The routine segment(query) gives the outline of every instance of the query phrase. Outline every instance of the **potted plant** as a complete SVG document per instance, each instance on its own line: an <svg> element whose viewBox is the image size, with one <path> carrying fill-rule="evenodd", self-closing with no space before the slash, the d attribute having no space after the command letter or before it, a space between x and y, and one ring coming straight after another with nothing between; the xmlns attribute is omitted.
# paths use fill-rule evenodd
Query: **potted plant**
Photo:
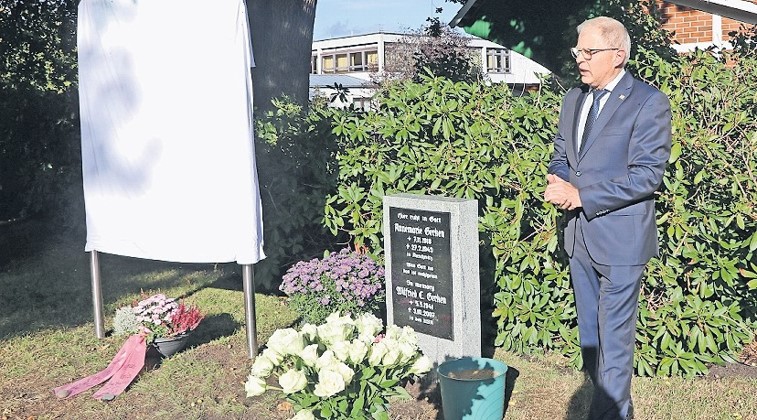
<svg viewBox="0 0 757 420"><path fill-rule="evenodd" d="M324 258L298 262L287 271L279 288L287 295L290 307L300 314L304 323L322 324L330 313L337 312L355 317L364 313L378 314L385 299L385 278L383 266L379 265L369 255L345 249L338 252L327 253Z"/></svg>
<svg viewBox="0 0 757 420"><path fill-rule="evenodd" d="M422 354L417 344L417 336L412 328L389 325L383 333L383 322L373 315L366 313L354 318L333 312L322 325L304 324L299 331L292 328L280 329L274 332L266 344L265 350L255 358L245 387L248 397L261 395L269 389L278 390L292 405L297 420L320 418L345 419L390 419L387 411L390 397L410 398L404 387L405 383L428 372L432 366L431 361ZM270 385L266 378L276 376L278 385Z"/></svg>
<svg viewBox="0 0 757 420"><path fill-rule="evenodd" d="M135 301L132 305L120 308L116 312L114 322L114 335L122 335L141 334L146 337L146 342L156 348L161 355L168 357L183 349L190 333L195 330L203 318L203 315L197 306L187 304L159 293L149 296L143 293L141 300Z"/></svg>

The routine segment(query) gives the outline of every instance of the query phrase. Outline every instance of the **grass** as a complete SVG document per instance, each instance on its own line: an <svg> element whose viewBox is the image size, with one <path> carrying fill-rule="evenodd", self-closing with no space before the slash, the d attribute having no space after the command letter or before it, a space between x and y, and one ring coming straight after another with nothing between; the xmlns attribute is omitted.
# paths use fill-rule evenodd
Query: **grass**
<svg viewBox="0 0 757 420"><path fill-rule="evenodd" d="M241 280L234 264L214 265L174 264L106 255L100 255L107 329L116 309L138 297L140 290L160 290L171 296L182 296L201 307L207 317L190 340L188 348L170 359L148 359L147 366L128 391L109 403L93 400L89 391L70 399L59 400L52 395L51 388L104 369L125 339L109 336L101 340L94 336L88 260L80 243L59 239L35 248L0 268L0 418L85 418L89 419L152 418L212 419L245 418L287 419L293 413L272 392L256 398L246 398L243 388L251 363L247 356ZM634 378L634 391L637 419L757 419L757 379L741 378L706 379L654 378ZM551 355L527 358L498 350L493 356L509 364L507 419L579 419L585 417L592 387L582 374L569 369L561 355ZM297 317L279 296L256 294L258 339L262 345L275 329L292 324ZM432 384L430 389L418 389L414 400L392 404L391 414L394 420L441 419L438 391Z"/></svg>
<svg viewBox="0 0 757 420"><path fill-rule="evenodd" d="M636 418L646 420L691 419L757 419L757 379L736 377L719 379L647 378L635 377L632 383L632 389ZM524 358L508 352L497 351L495 357L506 362L510 368L516 371L508 376L513 388L508 404L506 415L507 420L544 419L582 419L586 417L591 396L591 382L581 373L567 368L567 362L562 356L554 354L530 358Z"/></svg>

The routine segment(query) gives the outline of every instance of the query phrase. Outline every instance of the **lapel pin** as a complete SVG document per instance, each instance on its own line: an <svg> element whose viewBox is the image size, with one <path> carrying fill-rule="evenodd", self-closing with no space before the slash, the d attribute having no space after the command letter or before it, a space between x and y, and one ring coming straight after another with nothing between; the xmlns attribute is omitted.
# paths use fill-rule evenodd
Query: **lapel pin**
<svg viewBox="0 0 757 420"><path fill-rule="evenodd" d="M620 97L619 98L621 101L625 99L626 97L626 96L622 94L618 96Z"/></svg>

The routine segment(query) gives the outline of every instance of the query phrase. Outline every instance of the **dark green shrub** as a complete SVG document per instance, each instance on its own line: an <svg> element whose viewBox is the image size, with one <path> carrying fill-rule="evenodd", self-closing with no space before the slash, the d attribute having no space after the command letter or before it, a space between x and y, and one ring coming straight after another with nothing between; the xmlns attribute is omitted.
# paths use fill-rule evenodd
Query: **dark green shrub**
<svg viewBox="0 0 757 420"><path fill-rule="evenodd" d="M339 155L340 181L338 193L329 197L326 209L326 223L333 232L344 230L354 237L356 243L380 250L382 196L397 192L409 192L470 198L479 200L480 230L489 248L484 253L492 255L496 261L494 272L484 273L483 290L492 289L491 281L496 281L496 308L493 314L498 318L499 332L496 344L513 350L528 351L535 346L554 347L554 342L562 342L560 332L569 333L573 323L572 295L562 254L557 252L558 240L555 230L558 211L542 202L547 166L551 153L551 141L561 96L547 92L526 96L514 96L506 85L453 83L445 78L427 78L421 83L409 83L385 92L378 112L337 121L335 129L345 150Z"/></svg>
<svg viewBox="0 0 757 420"><path fill-rule="evenodd" d="M76 92L76 40L75 35L77 2L68 0L53 0L42 2L9 1L0 5L0 117L0 220L16 217L45 217L57 224L63 223L83 227L84 218L81 188L80 145L78 119L78 100Z"/></svg>
<svg viewBox="0 0 757 420"><path fill-rule="evenodd" d="M335 191L336 179L336 143L331 132L331 123L340 113L347 112L328 108L323 104L314 104L309 112L285 99L273 100L273 110L256 118L256 156L260 191L263 208L265 251L267 258L255 265L256 284L267 290L278 290L282 273L293 263L322 255L324 249L334 249L336 240L322 225L325 197Z"/></svg>
<svg viewBox="0 0 757 420"><path fill-rule="evenodd" d="M0 86L0 167L0 219L4 220L13 217L41 216L55 218L57 222L77 223L83 226L84 218L83 207L80 202L73 221L68 213L72 210L73 197L81 198L81 159L77 112L78 103L75 92L68 91L63 93L35 91L27 88L16 89ZM75 187L79 188L70 194Z"/></svg>
<svg viewBox="0 0 757 420"><path fill-rule="evenodd" d="M640 70L640 74L658 86L670 97L673 110L674 145L666 177L657 202L661 248L661 256L650 263L642 294L637 371L642 374L704 373L706 363L727 361L753 338L757 300L757 260L755 256L757 244L757 121L756 60L744 58L731 68L708 52L698 51L676 66L660 61Z"/></svg>
<svg viewBox="0 0 757 420"><path fill-rule="evenodd" d="M566 264L556 231L559 213L541 201L561 97L548 91L515 98L506 87L452 82L439 78L425 78L423 82L391 87L383 94L379 111L358 115L344 115L335 121L334 131L343 149L339 155L339 190L327 198L324 223L334 233L347 232L357 243L381 250L381 204L384 194L407 192L471 198L479 200L479 229L497 264L493 274L496 287L494 316L499 327L495 345L516 351L557 350L569 356L576 367L581 363L572 293ZM641 295L636 366L641 375L692 375L707 372L706 364L730 360L751 338L756 325L755 308L757 229L757 161L755 60L746 59L731 69L709 55L701 53L672 65L651 55L637 66L639 74L666 92L671 98L674 117L674 151L657 203L662 254L649 264ZM484 274L483 283L492 282L491 273Z"/></svg>

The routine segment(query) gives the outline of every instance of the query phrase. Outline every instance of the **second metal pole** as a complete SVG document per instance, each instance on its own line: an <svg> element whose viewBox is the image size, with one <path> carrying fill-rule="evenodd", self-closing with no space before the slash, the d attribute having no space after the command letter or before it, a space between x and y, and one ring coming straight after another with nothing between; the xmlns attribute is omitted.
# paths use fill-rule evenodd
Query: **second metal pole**
<svg viewBox="0 0 757 420"><path fill-rule="evenodd" d="M101 284L99 260L97 251L94 250L90 252L91 256L90 263L92 290L92 295L96 338L101 339L105 337L103 310L103 304Z"/></svg>
<svg viewBox="0 0 757 420"><path fill-rule="evenodd" d="M255 292L253 266L249 264L243 265L242 266L243 287L245 310L246 331L248 348L248 355L250 359L254 359L258 352L257 331L256 327L255 304Z"/></svg>

